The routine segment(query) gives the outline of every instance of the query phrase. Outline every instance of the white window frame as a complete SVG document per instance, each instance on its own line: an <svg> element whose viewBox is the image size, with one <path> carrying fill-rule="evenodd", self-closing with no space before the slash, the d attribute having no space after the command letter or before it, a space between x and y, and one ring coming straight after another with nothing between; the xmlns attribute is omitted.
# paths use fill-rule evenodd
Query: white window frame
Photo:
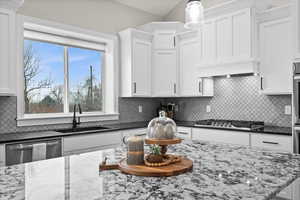
<svg viewBox="0 0 300 200"><path fill-rule="evenodd" d="M86 112L76 115L81 117L81 122L93 122L119 119L118 104L118 39L116 35L104 34L72 26L20 15L17 18L18 22L17 39L17 50L18 48L17 64L17 126L25 126L42 125L59 124L72 123L73 115L72 113L54 113L32 114L25 114L24 89L24 71L23 60L24 36L26 33L26 39L36 39L51 43L51 39L47 38L45 34L50 34L55 36L57 40L52 42L84 48L93 46L93 49L98 50L104 50L105 54L104 63L102 71L102 78L103 86L102 90L103 98L103 108L101 112Z"/></svg>

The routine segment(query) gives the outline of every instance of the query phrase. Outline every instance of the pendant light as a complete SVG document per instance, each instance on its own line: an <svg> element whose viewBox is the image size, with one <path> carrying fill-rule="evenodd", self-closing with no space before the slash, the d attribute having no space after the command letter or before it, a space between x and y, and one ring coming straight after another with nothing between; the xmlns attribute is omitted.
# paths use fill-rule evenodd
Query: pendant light
<svg viewBox="0 0 300 200"><path fill-rule="evenodd" d="M204 17L204 9L201 0L189 0L186 6L185 13L185 20L186 18L185 28L194 29L196 29L200 27Z"/></svg>

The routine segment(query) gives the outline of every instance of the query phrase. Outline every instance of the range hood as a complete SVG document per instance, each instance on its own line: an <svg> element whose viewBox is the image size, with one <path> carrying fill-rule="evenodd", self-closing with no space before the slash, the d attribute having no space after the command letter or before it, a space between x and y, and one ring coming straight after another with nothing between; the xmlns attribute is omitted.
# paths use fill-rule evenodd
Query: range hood
<svg viewBox="0 0 300 200"><path fill-rule="evenodd" d="M240 61L223 63L207 65L200 65L198 69L198 73L199 77L207 77L222 76L229 75L244 74L259 73L258 61L254 60L242 60Z"/></svg>

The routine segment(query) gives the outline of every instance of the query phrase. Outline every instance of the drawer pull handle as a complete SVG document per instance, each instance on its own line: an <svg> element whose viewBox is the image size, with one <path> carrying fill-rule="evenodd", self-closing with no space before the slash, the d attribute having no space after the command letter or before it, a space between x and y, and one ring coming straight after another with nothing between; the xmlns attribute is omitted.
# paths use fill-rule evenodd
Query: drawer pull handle
<svg viewBox="0 0 300 200"><path fill-rule="evenodd" d="M177 132L180 134L188 135L190 133L184 132Z"/></svg>
<svg viewBox="0 0 300 200"><path fill-rule="evenodd" d="M268 144L278 145L280 143L275 142L263 141L263 143Z"/></svg>
<svg viewBox="0 0 300 200"><path fill-rule="evenodd" d="M143 134L137 134L134 136L146 136L148 134L145 133L141 133Z"/></svg>

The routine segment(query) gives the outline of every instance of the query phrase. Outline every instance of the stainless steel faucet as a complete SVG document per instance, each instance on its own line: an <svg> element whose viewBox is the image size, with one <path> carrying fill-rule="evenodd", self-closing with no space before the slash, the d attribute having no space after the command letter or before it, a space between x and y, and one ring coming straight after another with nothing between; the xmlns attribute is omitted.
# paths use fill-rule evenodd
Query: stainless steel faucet
<svg viewBox="0 0 300 200"><path fill-rule="evenodd" d="M76 120L76 113L77 104L74 104L73 115L73 119L72 128L75 129L77 128L77 124L78 126L81 122L80 121L80 116L79 118L78 116ZM79 113L82 114L82 112L80 104L78 104Z"/></svg>

